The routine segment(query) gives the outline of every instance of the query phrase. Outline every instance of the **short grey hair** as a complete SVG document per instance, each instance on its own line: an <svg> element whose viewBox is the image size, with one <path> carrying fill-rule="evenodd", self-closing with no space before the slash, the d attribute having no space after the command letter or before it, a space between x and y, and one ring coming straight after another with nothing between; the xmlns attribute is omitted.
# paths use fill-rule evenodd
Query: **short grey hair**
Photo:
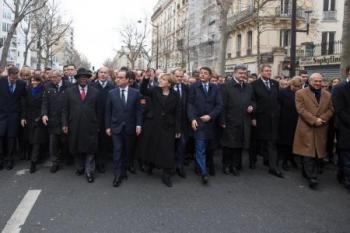
<svg viewBox="0 0 350 233"><path fill-rule="evenodd" d="M234 67L234 72L236 72L238 70L247 70L247 67L246 66L242 64L239 64Z"/></svg>
<svg viewBox="0 0 350 233"><path fill-rule="evenodd" d="M321 77L323 80L323 75L320 73L314 73L309 77L309 81L311 81L316 77Z"/></svg>

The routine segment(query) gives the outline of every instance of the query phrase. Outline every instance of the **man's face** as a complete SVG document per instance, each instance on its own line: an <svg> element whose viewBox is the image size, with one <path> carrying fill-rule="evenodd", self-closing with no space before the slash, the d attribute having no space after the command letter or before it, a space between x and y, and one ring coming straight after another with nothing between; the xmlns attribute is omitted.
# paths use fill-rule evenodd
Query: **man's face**
<svg viewBox="0 0 350 233"><path fill-rule="evenodd" d="M118 74L116 78L116 82L118 87L120 87L124 88L129 84L129 80L126 77L126 72L121 71L123 72L118 72Z"/></svg>
<svg viewBox="0 0 350 233"><path fill-rule="evenodd" d="M176 70L175 73L176 83L178 84L182 83L184 75L183 71L179 70Z"/></svg>
<svg viewBox="0 0 350 233"><path fill-rule="evenodd" d="M83 87L85 87L87 85L89 78L88 76L80 76L78 79L78 84Z"/></svg>
<svg viewBox="0 0 350 233"><path fill-rule="evenodd" d="M203 82L208 82L210 79L210 74L208 70L202 69L200 71L199 77L200 75L200 80Z"/></svg>
<svg viewBox="0 0 350 233"><path fill-rule="evenodd" d="M63 72L64 76L68 76L68 67L64 67L63 70Z"/></svg>
<svg viewBox="0 0 350 233"><path fill-rule="evenodd" d="M76 70L74 66L68 66L67 68L67 72L68 76L75 76L76 74Z"/></svg>
<svg viewBox="0 0 350 233"><path fill-rule="evenodd" d="M269 67L264 67L264 68L261 73L261 76L265 78L270 79L272 74L272 69Z"/></svg>
<svg viewBox="0 0 350 233"><path fill-rule="evenodd" d="M314 78L310 80L310 85L315 89L321 89L322 87L322 79L323 79L321 75L316 75L313 77Z"/></svg>
<svg viewBox="0 0 350 233"><path fill-rule="evenodd" d="M9 81L12 83L15 83L17 81L18 77L18 73L14 74L11 74L7 77L9 77Z"/></svg>
<svg viewBox="0 0 350 233"><path fill-rule="evenodd" d="M308 79L308 75L306 74L302 74L300 75L302 83L305 84L306 83Z"/></svg>
<svg viewBox="0 0 350 233"><path fill-rule="evenodd" d="M108 70L105 68L100 68L99 72L98 73L98 79L102 81L103 81L107 80L108 76Z"/></svg>
<svg viewBox="0 0 350 233"><path fill-rule="evenodd" d="M235 71L235 78L241 83L243 83L246 78L247 72L247 71L243 69L239 69Z"/></svg>
<svg viewBox="0 0 350 233"><path fill-rule="evenodd" d="M58 85L60 83L61 79L61 77L58 73L54 72L52 74L51 72L49 76L51 81L51 82L56 85Z"/></svg>
<svg viewBox="0 0 350 233"><path fill-rule="evenodd" d="M33 76L37 78L40 78L41 76L41 71L34 71L34 72Z"/></svg>

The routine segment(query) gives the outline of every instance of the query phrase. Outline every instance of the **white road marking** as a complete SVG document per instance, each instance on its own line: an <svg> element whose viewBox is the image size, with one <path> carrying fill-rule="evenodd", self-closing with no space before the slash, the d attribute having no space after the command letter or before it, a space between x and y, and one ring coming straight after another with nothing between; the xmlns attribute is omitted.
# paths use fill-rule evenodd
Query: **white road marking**
<svg viewBox="0 0 350 233"><path fill-rule="evenodd" d="M16 173L17 176L21 176L27 174L25 173L29 173L29 169L21 169L23 170L18 170Z"/></svg>
<svg viewBox="0 0 350 233"><path fill-rule="evenodd" d="M41 190L29 190L24 197L11 217L8 221L5 227L2 232L3 233L19 233L28 216L39 196L41 192Z"/></svg>

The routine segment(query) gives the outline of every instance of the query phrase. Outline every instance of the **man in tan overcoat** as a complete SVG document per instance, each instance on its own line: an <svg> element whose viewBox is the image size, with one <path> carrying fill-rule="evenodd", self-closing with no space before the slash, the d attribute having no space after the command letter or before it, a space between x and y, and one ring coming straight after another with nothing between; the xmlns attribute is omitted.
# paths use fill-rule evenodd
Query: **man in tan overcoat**
<svg viewBox="0 0 350 233"><path fill-rule="evenodd" d="M328 123L334 112L331 99L331 94L327 91L322 89L322 82L323 78L321 74L315 73L310 76L309 83L310 86L304 89L297 91L295 97L296 107L299 117L294 139L293 150L294 154L302 156L303 166L303 176L308 179L310 188L314 189L318 184L317 176L318 172L318 160L323 159L326 155L327 131Z"/></svg>

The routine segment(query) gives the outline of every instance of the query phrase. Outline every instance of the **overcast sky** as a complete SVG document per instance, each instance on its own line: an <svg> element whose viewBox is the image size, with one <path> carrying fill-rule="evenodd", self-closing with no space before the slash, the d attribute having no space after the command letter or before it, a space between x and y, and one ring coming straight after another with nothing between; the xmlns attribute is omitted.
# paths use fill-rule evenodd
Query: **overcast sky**
<svg viewBox="0 0 350 233"><path fill-rule="evenodd" d="M120 29L124 25L126 21L136 22L141 19L143 19L147 14L149 19L154 7L158 0L61 0L61 9L63 13L63 18L66 20L72 19L75 32L75 47L87 57L93 66L97 67L101 66L104 60L110 57L113 57L116 49L119 49L121 45L119 33Z"/></svg>

